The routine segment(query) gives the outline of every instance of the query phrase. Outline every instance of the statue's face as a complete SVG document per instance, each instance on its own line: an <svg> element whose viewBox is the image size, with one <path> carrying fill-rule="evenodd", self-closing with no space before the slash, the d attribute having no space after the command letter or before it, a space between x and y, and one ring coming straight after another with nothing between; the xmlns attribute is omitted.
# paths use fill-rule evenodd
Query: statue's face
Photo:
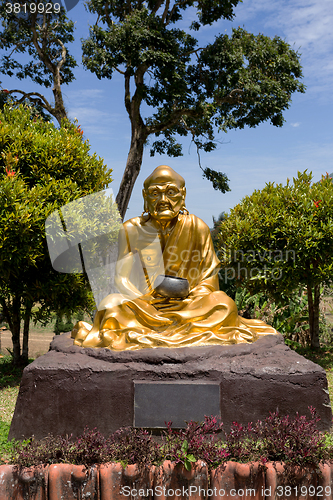
<svg viewBox="0 0 333 500"><path fill-rule="evenodd" d="M184 204L186 190L185 187L181 187L176 181L167 181L165 182L158 182L150 184L143 192L144 198L145 198L148 211L152 217L159 221L166 221L171 220L176 217Z"/></svg>

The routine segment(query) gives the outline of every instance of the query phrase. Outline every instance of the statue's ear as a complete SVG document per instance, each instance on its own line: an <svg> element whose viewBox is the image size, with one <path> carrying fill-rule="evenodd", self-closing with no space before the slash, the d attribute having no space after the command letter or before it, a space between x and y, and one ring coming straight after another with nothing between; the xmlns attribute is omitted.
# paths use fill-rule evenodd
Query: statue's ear
<svg viewBox="0 0 333 500"><path fill-rule="evenodd" d="M148 209L147 196L145 189L143 189L142 192L144 200L144 213L148 213Z"/></svg>
<svg viewBox="0 0 333 500"><path fill-rule="evenodd" d="M188 215L189 213L187 209L186 210L185 201L186 193L186 189L184 186L181 190L183 198L182 203L182 205L180 211L183 213Z"/></svg>

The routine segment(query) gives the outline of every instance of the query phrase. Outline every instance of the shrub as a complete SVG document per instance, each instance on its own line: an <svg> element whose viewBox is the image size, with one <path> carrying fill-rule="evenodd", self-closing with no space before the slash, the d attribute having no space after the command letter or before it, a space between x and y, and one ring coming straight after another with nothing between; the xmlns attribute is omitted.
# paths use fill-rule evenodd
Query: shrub
<svg viewBox="0 0 333 500"><path fill-rule="evenodd" d="M251 293L264 292L276 303L283 303L283 297L289 296L301 287L307 289L308 303L309 332L312 348L319 348L319 306L323 285L331 284L333 277L333 256L332 252L333 234L332 214L333 204L333 183L329 175L323 176L320 182L312 183L312 174L305 171L294 178L292 184L288 179L286 185L269 183L261 190L254 191L252 195L244 198L219 225L219 232L217 246L220 258L223 262L225 275L236 279L236 285L244 287Z"/></svg>
<svg viewBox="0 0 333 500"><path fill-rule="evenodd" d="M32 114L31 109L27 106L14 107L9 102L0 112L0 301L4 319L11 329L13 341L13 356L16 364L27 362L30 319L44 323L48 322L53 311L70 313L79 309L90 310L94 308L94 301L84 274L60 274L52 268L48 251L45 234L45 221L54 212L70 202L104 189L111 181L111 175L102 159L90 154L90 146L88 141L82 139L82 131L74 124L64 120L60 129ZM24 338L22 351L20 343L21 318L24 324L23 329ZM34 306L38 304L37 312Z"/></svg>
<svg viewBox="0 0 333 500"><path fill-rule="evenodd" d="M317 429L316 425L320 419L316 414L315 408L310 407L311 417L308 421L305 416L301 416L297 413L293 419L288 416L279 416L278 412L270 413L270 416L263 421L258 421L255 425L249 424L245 427L234 421L231 430L226 436L226 448L235 461L244 462L255 460L259 460L265 463L267 461L282 461L286 463L303 466L310 464L314 465L329 457L329 452L325 446L325 436Z"/></svg>
<svg viewBox="0 0 333 500"><path fill-rule="evenodd" d="M168 422L167 427L167 431L163 433L162 440L163 444L161 450L163 457L177 463L183 463L186 469L190 471L191 463L199 459L203 460L209 465L215 465L224 461L229 455L225 448L223 443L217 439L217 435L221 433L223 425L217 417L206 417L204 423L199 423L192 421L188 423L186 429L177 431L171 428L172 422Z"/></svg>
<svg viewBox="0 0 333 500"><path fill-rule="evenodd" d="M82 435L75 439L67 436L49 436L40 441L32 439L23 443L16 443L11 455L11 462L21 466L57 463L68 463L88 465L111 462L120 462L125 466L129 464L149 465L162 463L166 459L176 463L182 463L189 471L192 463L198 460L204 460L210 469L229 460L240 462L259 461L264 464L268 461L282 461L288 465L315 466L321 461L332 459L332 436L321 433L316 426L320 419L313 408L309 408L311 413L311 419L297 415L293 418L286 416L279 416L277 412L273 413L263 421L259 421L255 424L249 423L246 427L234 421L230 431L222 433L223 424L215 417L205 417L205 421L201 423L190 421L185 429L178 430L172 429L170 421L167 425L167 429L162 436L162 442L160 446L148 431L129 427L120 429L107 438L95 429L91 430L86 429Z"/></svg>
<svg viewBox="0 0 333 500"><path fill-rule="evenodd" d="M120 462L125 466L128 464L146 464L157 463L159 460L159 447L153 440L151 435L146 431L142 429L128 428L122 428L106 438L96 429L90 430L86 428L82 435L74 439L72 436L54 436L50 435L39 441L33 438L22 444L17 443L11 458L11 462L21 466L28 466L42 464L63 463L82 464L87 466L95 464L110 462Z"/></svg>

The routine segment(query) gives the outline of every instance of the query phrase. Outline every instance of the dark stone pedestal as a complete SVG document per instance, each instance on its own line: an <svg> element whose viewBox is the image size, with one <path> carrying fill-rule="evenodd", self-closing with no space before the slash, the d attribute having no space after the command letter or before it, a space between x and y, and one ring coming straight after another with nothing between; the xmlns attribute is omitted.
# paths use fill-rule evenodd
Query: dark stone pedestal
<svg viewBox="0 0 333 500"><path fill-rule="evenodd" d="M321 418L320 427L324 431L331 427L331 412L325 371L319 366L307 360L285 346L282 336L266 336L254 343L225 346L144 349L136 351L115 352L107 349L82 348L74 346L69 334L54 337L50 352L31 363L24 371L9 437L19 439L33 435L39 439L50 433L80 435L86 426L99 429L105 436L121 427L134 425L155 428L165 427L164 421L173 420L177 427L183 419L203 420L205 414L219 413L227 431L233 421L244 423L266 418L272 412L278 409L281 415L300 413L309 416L308 406L315 406Z"/></svg>

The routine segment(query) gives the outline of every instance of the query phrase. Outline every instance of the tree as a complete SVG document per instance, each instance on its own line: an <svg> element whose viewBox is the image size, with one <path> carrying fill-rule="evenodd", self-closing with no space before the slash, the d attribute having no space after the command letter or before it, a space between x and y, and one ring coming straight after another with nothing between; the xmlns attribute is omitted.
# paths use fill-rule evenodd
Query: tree
<svg viewBox="0 0 333 500"><path fill-rule="evenodd" d="M8 104L13 107L17 107L22 104L29 107L31 114L31 118L33 119L38 117L44 121L49 122L51 121L51 117L38 102L34 102L26 98L22 100L22 98L20 99L15 98L15 96L3 90L0 94L0 110L4 109L5 104Z"/></svg>
<svg viewBox="0 0 333 500"><path fill-rule="evenodd" d="M62 118L67 118L67 114L63 100L61 88L61 84L68 84L75 79L72 69L77 66L75 59L71 56L65 44L73 41L74 23L67 18L65 9L59 3L43 2L32 0L24 3L26 13L23 12L23 6L12 0L0 4L0 16L4 28L0 35L0 49L10 51L8 54L2 56L0 64L0 72L10 76L15 76L21 80L28 77L34 82L47 88L53 85L54 105L51 105L43 95L37 92L25 92L19 89L4 90L8 95L17 94L23 95L17 102L24 103L28 98L32 103L40 106L57 119L60 126ZM27 54L32 57L29 62L23 64L12 58L13 53L20 54ZM51 13L47 13L46 5L53 5ZM38 10L40 5L44 6L42 13Z"/></svg>
<svg viewBox="0 0 333 500"><path fill-rule="evenodd" d="M221 273L225 281L236 278L236 283L254 294L262 290L277 303L285 302L285 297L305 286L308 300L309 321L311 344L313 348L319 348L319 309L321 290L324 284L331 284L333 275L333 184L328 174L317 183L312 183L312 175L305 172L294 178L292 185L288 179L287 185L268 183L263 190L256 190L251 196L247 196L233 209L220 226L219 258L223 260L224 266Z"/></svg>
<svg viewBox="0 0 333 500"><path fill-rule="evenodd" d="M278 37L272 39L261 34L255 36L241 28L235 29L230 37L225 34L217 36L213 42L205 47L199 47L196 38L177 26L186 10L196 7L198 19L191 23L190 28L195 31L220 19L233 19L233 11L239 0L216 1L174 0L158 0L123 2L119 0L89 0L87 4L90 12L98 13L98 20L90 30L90 37L83 42L83 64L99 78L112 78L115 70L123 76L125 105L131 124L131 142L124 174L116 200L122 217L124 217L134 184L140 171L144 148L150 135L156 137L149 154L166 153L171 156L181 156L181 145L177 142L176 137L190 134L198 150L211 151L216 147L215 137L217 128L222 131L247 126L254 127L267 120L277 127L283 124L283 111L288 108L293 92L304 92L304 87L298 80L302 75L298 53L292 50L289 45ZM203 175L213 182L213 187L224 192L229 189L226 175L206 167Z"/></svg>
<svg viewBox="0 0 333 500"><path fill-rule="evenodd" d="M278 37L271 39L261 34L255 36L240 28L234 30L232 36L220 35L210 44L200 49L194 37L176 25L187 9L197 7L197 20L191 23L190 28L195 31L220 19L231 20L234 16L233 10L240 0L215 1L185 0L114 1L88 0L88 9L98 15L97 23L91 28L90 37L82 44L84 65L99 78L111 78L115 70L124 76L125 105L131 124L131 142L123 178L116 198L121 216L124 217L133 188L141 167L144 148L150 136L156 136L149 154L166 153L170 156L180 156L182 148L176 137L190 135L198 150L211 151L216 147L216 129L226 131L233 128L254 127L267 120L276 126L283 126L283 110L288 108L294 91L304 92L304 87L299 81L302 75L298 53L292 50L289 45ZM3 20L4 28L0 38L0 48L14 50L2 58L0 71L11 76L15 74L19 78L29 77L37 83L47 87L53 84L55 103L53 107L40 93L25 93L18 89L6 91L11 94L18 93L38 103L61 123L66 114L61 92L61 84L70 82L75 78L71 70L77 65L64 44L73 40L73 23L68 20L63 9L57 15L53 4L53 14L36 15L37 0L28 1L27 15L18 15L14 9L8 9L7 4L15 5L15 0L0 5L0 16ZM203 175L212 182L214 188L225 192L230 190L227 175L205 167ZM33 59L24 66L10 58L14 52L22 53L27 51ZM107 28L97 25L100 20ZM43 0L38 5L51 3ZM151 109L151 116L144 116Z"/></svg>
<svg viewBox="0 0 333 500"><path fill-rule="evenodd" d="M31 109L25 106L13 107L6 104L0 115L0 301L5 319L8 323L12 334L14 363L25 362L28 357L28 344L30 319L46 322L53 311L93 310L93 301L88 282L83 274L60 274L52 268L45 236L45 222L48 216L61 207L88 194L104 189L111 181L111 175L101 159L89 154L90 147L88 141L83 141L81 129L66 121L59 130L53 124L31 116ZM23 319L23 347L21 352L20 339L21 323ZM32 308L38 303L38 311Z"/></svg>

